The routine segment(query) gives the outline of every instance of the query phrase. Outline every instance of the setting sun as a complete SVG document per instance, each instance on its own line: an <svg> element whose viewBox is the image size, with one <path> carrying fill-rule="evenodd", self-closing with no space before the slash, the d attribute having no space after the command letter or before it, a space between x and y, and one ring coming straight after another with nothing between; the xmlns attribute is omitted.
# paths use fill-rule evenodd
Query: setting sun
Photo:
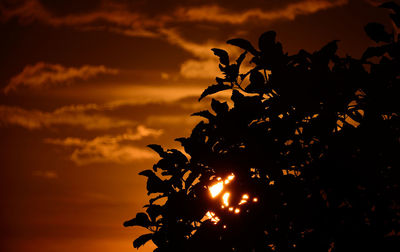
<svg viewBox="0 0 400 252"><path fill-rule="evenodd" d="M228 201L230 194L231 193L225 193L222 198L223 198L223 203L225 206L229 206L229 201Z"/></svg>
<svg viewBox="0 0 400 252"><path fill-rule="evenodd" d="M221 181L214 185L209 188L210 193L213 198L217 196L223 189L223 182Z"/></svg>

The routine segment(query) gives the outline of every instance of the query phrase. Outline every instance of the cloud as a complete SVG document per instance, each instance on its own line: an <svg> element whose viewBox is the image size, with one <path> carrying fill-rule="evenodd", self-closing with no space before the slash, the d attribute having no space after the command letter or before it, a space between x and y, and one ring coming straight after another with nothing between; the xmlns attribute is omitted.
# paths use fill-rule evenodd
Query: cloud
<svg viewBox="0 0 400 252"><path fill-rule="evenodd" d="M208 40L207 42L203 43L197 43L187 40L174 29L164 29L160 32L162 32L170 43L177 45L181 48L190 53L196 58L192 59L189 59L183 62L180 67L180 75L186 78L202 78L200 79L214 78L221 75L220 71L218 69L218 59L211 50L211 48L224 48L229 47L224 43L212 40ZM230 47L230 55L238 55L240 50L235 47Z"/></svg>
<svg viewBox="0 0 400 252"><path fill-rule="evenodd" d="M241 8L237 11L233 11L215 4L210 4L205 1L201 6L192 6L178 7L187 3L171 3L167 12L149 15L147 8L154 10L154 7L145 3L135 6L136 11L130 11L129 5L110 1L103 1L99 8L85 13L72 14L60 16L55 15L45 8L39 0L27 0L13 8L7 8L3 5L0 5L1 19L4 22L13 18L18 18L21 23L30 23L37 21L56 27L61 26L72 26L85 29L101 29L124 34L130 36L159 37L158 29L189 21L207 21L215 23L220 23L243 24L251 19L264 20L277 20L286 19L293 20L296 16L313 14L319 11L348 4L348 0L305 0L289 3L282 3L280 7L271 8L271 5L261 6L264 8ZM168 12L169 10L170 14L164 14Z"/></svg>
<svg viewBox="0 0 400 252"><path fill-rule="evenodd" d="M119 70L107 68L103 65L97 66L85 65L79 68L71 67L65 67L59 64L52 64L43 62L39 62L33 65L29 65L24 68L21 73L11 78L8 84L4 89L4 93L7 94L11 91L15 91L21 87L34 88L38 89L46 86L63 85L67 84L79 79L84 80L94 77L100 74L117 74Z"/></svg>
<svg viewBox="0 0 400 252"><path fill-rule="evenodd" d="M136 122L132 121L113 118L97 113L92 113L102 109L98 105L92 104L86 105L75 105L62 107L51 112L45 112L38 110L27 110L19 107L0 105L0 125L17 125L31 130L35 129L48 128L58 125L80 126L88 130L97 129L106 129L133 126L137 124Z"/></svg>
<svg viewBox="0 0 400 252"><path fill-rule="evenodd" d="M188 115L184 114L186 115L172 115L154 116L150 116L146 119L146 123L150 125L152 125L160 127L174 127L172 128L182 127L186 129L190 129L196 125L200 120L200 117L196 117Z"/></svg>
<svg viewBox="0 0 400 252"><path fill-rule="evenodd" d="M217 76L221 77L221 74L217 67L218 63L219 62L214 59L200 60L195 60L193 59L183 62L180 68L180 75L186 78L214 78Z"/></svg>
<svg viewBox="0 0 400 252"><path fill-rule="evenodd" d="M375 7L377 7L385 2L388 2L384 0L365 0L365 2Z"/></svg>
<svg viewBox="0 0 400 252"><path fill-rule="evenodd" d="M38 177L44 178L47 179L56 179L58 178L58 174L54 171L47 170L45 171L40 170L36 170L32 172L33 176Z"/></svg>
<svg viewBox="0 0 400 252"><path fill-rule="evenodd" d="M21 4L14 8L7 8L1 5L0 6L0 17L3 22L17 17L20 22L25 24L37 21L54 27L65 26L76 27L74 28L85 30L106 30L113 32L124 34L128 36L143 37L155 37L158 35L150 29L153 27L159 27L162 21L156 19L146 18L138 12L130 12L124 5L110 2L104 2L100 8L91 12L59 16L55 15L45 8L39 0L26 0Z"/></svg>
<svg viewBox="0 0 400 252"><path fill-rule="evenodd" d="M142 125L139 125L135 133L130 130L123 134L114 136L106 135L97 137L93 139L89 140L78 138L69 137L64 139L50 139L52 138L45 139L45 142L51 144L75 148L70 157L71 160L78 165L84 165L94 163L118 163L123 164L138 160L149 159L156 157L156 155L151 151L140 147L132 146L130 143L141 139L145 137L159 137L164 132L161 130L157 130L148 128Z"/></svg>
<svg viewBox="0 0 400 252"><path fill-rule="evenodd" d="M245 10L240 12L233 12L217 5L206 5L198 7L189 7L179 8L175 13L178 18L182 20L193 21L206 21L215 23L219 23L242 24L247 22L252 19L255 20L266 20L271 21L285 19L292 20L301 15L308 15L323 10L344 5L348 3L348 0L305 0L300 2L290 3L282 8L269 10L265 10L258 8Z"/></svg>
<svg viewBox="0 0 400 252"><path fill-rule="evenodd" d="M294 20L297 16L314 14L314 13L347 4L349 0L302 0L294 2L280 2L280 6L272 6L271 3L263 5L259 3L253 5L250 3L234 10L225 8L223 4L218 5L205 1L199 5L193 5L193 3L182 2L178 4L171 1L160 5L163 12L149 13L155 9L150 3L133 4L135 8L134 12L128 3L118 3L110 1L105 1L97 8L87 12L60 16L52 13L37 0L27 0L14 8L0 7L0 19L4 22L16 17L21 23L32 23L36 21L55 27L66 26L82 30L102 30L133 37L149 37L163 39L174 45L178 46L193 55L195 59L188 60L181 65L180 75L186 78L210 78L215 76L215 71L207 71L217 65L217 61L209 50L214 47L220 48L226 45L221 42L210 40L204 43L189 41L177 31L181 25L190 22L209 22L216 25L223 24L242 25L252 21ZM191 71L186 72L190 66Z"/></svg>

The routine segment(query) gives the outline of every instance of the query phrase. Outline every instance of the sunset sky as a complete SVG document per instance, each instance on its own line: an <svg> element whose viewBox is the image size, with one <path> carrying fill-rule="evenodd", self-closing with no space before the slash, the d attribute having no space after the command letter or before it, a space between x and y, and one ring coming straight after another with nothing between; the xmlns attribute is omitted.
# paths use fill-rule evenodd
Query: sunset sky
<svg viewBox="0 0 400 252"><path fill-rule="evenodd" d="M156 143L168 148L179 147L173 140L190 134L191 128L200 120L189 115L207 107L209 100L197 101L203 89L214 82L215 76L219 74L217 60L210 49L214 47L224 48L236 54L240 51L225 44L226 40L238 37L246 38L255 43L262 32L274 29L285 50L291 54L303 48L312 52L334 39L339 39L339 54L359 57L367 46L371 45L362 28L367 22L376 21L391 25L386 10L375 7L379 1L365 0L258 0L251 1L169 0L151 1L147 0L0 0L0 164L1 226L0 251L83 252L137 251L132 246L132 240L145 230L138 228L123 228L122 223L135 215L147 201L144 177L137 175L142 170L150 168L157 158L145 145ZM145 245L140 252L152 251L152 245Z"/></svg>

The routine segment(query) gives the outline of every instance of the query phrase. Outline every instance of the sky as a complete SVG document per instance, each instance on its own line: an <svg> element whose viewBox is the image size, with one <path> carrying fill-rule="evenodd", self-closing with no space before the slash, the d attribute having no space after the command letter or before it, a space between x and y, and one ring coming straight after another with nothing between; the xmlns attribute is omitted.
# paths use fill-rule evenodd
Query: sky
<svg viewBox="0 0 400 252"><path fill-rule="evenodd" d="M359 57L367 47L373 45L363 32L363 26L369 22L378 21L390 26L387 10L375 8L380 1L364 0L263 0L244 1L222 0L218 1L204 0L84 0L0 0L0 200L0 250L12 252L40 252L64 251L87 252L134 251L132 240L147 230L136 228L124 228L121 223L134 217L147 201L145 178L138 175L140 171L151 168L158 158L146 145L159 143L166 148L179 148L174 138L188 136L199 119L189 115L208 107L210 100L198 101L201 92L219 76L217 59L210 49L215 47L226 49L235 56L241 51L224 43L229 39L240 37L256 43L258 36L265 31L274 30L285 51L292 55L302 49L313 52L334 39L339 39L339 54ZM139 252L153 251L154 245L149 244L139 249Z"/></svg>

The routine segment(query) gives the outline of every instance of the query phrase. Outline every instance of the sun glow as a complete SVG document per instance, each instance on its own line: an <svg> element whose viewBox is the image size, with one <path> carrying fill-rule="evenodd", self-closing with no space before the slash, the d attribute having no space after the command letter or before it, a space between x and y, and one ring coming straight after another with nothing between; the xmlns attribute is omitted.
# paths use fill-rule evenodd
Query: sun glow
<svg viewBox="0 0 400 252"><path fill-rule="evenodd" d="M206 214L207 219L210 219L212 223L213 222L215 224L217 224L220 220L216 214L212 212L208 211Z"/></svg>
<svg viewBox="0 0 400 252"><path fill-rule="evenodd" d="M224 181L221 181L222 179L223 178L219 177L215 180L220 181L209 187L209 191L210 191L212 197L214 198L220 194L222 192L224 184L227 185L225 184L231 183L229 182L235 178L234 174L230 174Z"/></svg>
<svg viewBox="0 0 400 252"><path fill-rule="evenodd" d="M250 197L246 194L245 193L242 197L241 201L237 204L240 205L242 205L246 203L247 203L247 199Z"/></svg>
<svg viewBox="0 0 400 252"><path fill-rule="evenodd" d="M220 194L220 193L223 189L223 183L222 181L210 187L209 188L210 194L211 192L211 197L213 197L213 198Z"/></svg>
<svg viewBox="0 0 400 252"><path fill-rule="evenodd" d="M225 193L222 198L223 199L223 203L225 206L229 206L229 199L230 193Z"/></svg>
<svg viewBox="0 0 400 252"><path fill-rule="evenodd" d="M227 184L232 180L233 180L235 176L233 174L229 176L228 177L224 182L226 184Z"/></svg>
<svg viewBox="0 0 400 252"><path fill-rule="evenodd" d="M237 203L233 203L233 206L230 205L231 202L229 200L231 196L231 192L224 192L224 185L229 184L236 176L232 174L223 179L220 177L214 178L217 182L208 188L210 192L212 198L215 198L222 193L222 197L217 199L222 200L221 209L226 209L230 212L237 214L241 213L241 208L239 207L252 201L254 203L258 202L258 198L254 197L250 198L248 193L243 194L240 200L235 207L234 205ZM210 220L216 225L221 219L212 211L208 211L204 217Z"/></svg>

